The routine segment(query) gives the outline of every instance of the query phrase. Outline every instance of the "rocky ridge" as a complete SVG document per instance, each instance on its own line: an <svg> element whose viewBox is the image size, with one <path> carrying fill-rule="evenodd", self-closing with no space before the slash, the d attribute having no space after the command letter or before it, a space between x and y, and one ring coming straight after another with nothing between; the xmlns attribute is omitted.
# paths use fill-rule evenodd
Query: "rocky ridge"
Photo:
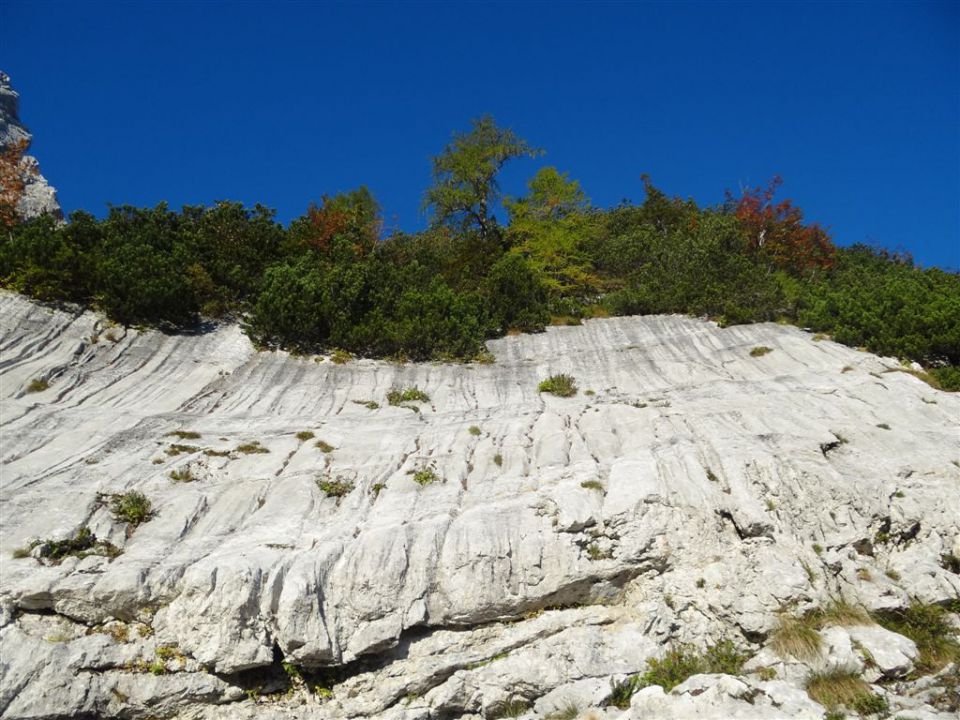
<svg viewBox="0 0 960 720"><path fill-rule="evenodd" d="M28 219L49 213L61 220L63 214L54 190L40 172L38 162L34 156L24 155L21 159L22 174L25 184L23 194L17 205L17 211L21 218ZM0 70L0 149L6 149L19 142L26 141L28 150L33 136L21 122L19 116L19 94L11 88L9 75Z"/></svg>
<svg viewBox="0 0 960 720"><path fill-rule="evenodd" d="M772 323L721 329L711 322L676 316L613 318L492 341L493 365L401 364L257 353L235 324L178 336L111 326L94 313L47 309L11 293L0 294L2 433L0 507L0 715L4 718L448 718L452 717L825 718L828 711L803 689L812 672L838 666L860 674L894 717L953 718L956 666L919 677L915 642L872 623L821 626L818 652L803 660L777 653L770 639L781 617L843 601L878 612L931 602L957 610L960 548L960 397L931 389L897 363ZM702 648L727 639L749 659L737 675L697 673L668 692L656 685L638 690L625 709L602 705L613 687L679 642ZM152 515L138 525L117 519L111 499L133 490L150 498ZM581 391L569 399L538 393L538 381L560 372L575 376ZM76 538L85 527L97 541L83 552L52 559L48 542ZM416 387L430 400L389 405L389 390Z"/></svg>

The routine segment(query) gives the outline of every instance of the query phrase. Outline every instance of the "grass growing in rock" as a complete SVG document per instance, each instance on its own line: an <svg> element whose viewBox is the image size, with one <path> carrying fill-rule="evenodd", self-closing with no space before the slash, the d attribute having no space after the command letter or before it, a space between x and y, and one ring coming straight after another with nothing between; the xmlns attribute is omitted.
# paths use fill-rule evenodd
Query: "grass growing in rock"
<svg viewBox="0 0 960 720"><path fill-rule="evenodd" d="M353 400L352 402L359 405L363 406L371 410L377 410L380 406L378 402L371 400Z"/></svg>
<svg viewBox="0 0 960 720"><path fill-rule="evenodd" d="M37 548L39 557L53 564L59 564L65 557L76 557L81 558L93 555L98 555L110 558L118 556L121 552L117 547L108 542L99 540L88 527L82 527L73 537L58 541L52 540L36 541L30 545L30 549Z"/></svg>
<svg viewBox="0 0 960 720"><path fill-rule="evenodd" d="M335 450L334 446L322 440L318 440L314 445L324 453L330 453Z"/></svg>
<svg viewBox="0 0 960 720"><path fill-rule="evenodd" d="M340 477L333 479L326 477L317 479L317 484L319 488L327 497L342 498L351 492L354 487L353 483Z"/></svg>
<svg viewBox="0 0 960 720"><path fill-rule="evenodd" d="M299 440L304 442L314 438L315 436L312 431L304 430L306 431L301 431L296 433L295 437Z"/></svg>
<svg viewBox="0 0 960 720"><path fill-rule="evenodd" d="M470 434L474 436L479 436L481 433L481 428L475 425L471 425L468 430Z"/></svg>
<svg viewBox="0 0 960 720"><path fill-rule="evenodd" d="M133 528L153 517L152 503L144 494L137 491L130 491L125 493L112 495L110 508L114 518L118 521L129 523Z"/></svg>
<svg viewBox="0 0 960 720"><path fill-rule="evenodd" d="M539 383L538 390L541 393L545 393L552 394L559 397L571 397L576 395L578 389L575 380L572 376L564 374L557 374L549 377Z"/></svg>
<svg viewBox="0 0 960 720"><path fill-rule="evenodd" d="M173 456L177 456L181 454L191 454L199 451L201 448L194 446L174 443L170 445L165 451L167 455Z"/></svg>
<svg viewBox="0 0 960 720"><path fill-rule="evenodd" d="M816 629L815 624L805 617L799 618L785 615L780 618L778 625L772 635L772 649L783 658L792 657L802 661L811 661L819 657L821 646L821 639Z"/></svg>
<svg viewBox="0 0 960 720"><path fill-rule="evenodd" d="M270 453L269 449L264 447L257 441L253 441L253 442L241 444L236 448L236 452L247 454L257 454Z"/></svg>
<svg viewBox="0 0 960 720"><path fill-rule="evenodd" d="M806 689L810 698L832 711L843 705L863 715L886 712L887 708L886 701L872 692L866 682L854 671L842 668L834 668L826 671L813 673L806 681Z"/></svg>
<svg viewBox="0 0 960 720"><path fill-rule="evenodd" d="M502 454L498 453L494 455L493 459L494 463L499 467L502 467L503 459Z"/></svg>
<svg viewBox="0 0 960 720"><path fill-rule="evenodd" d="M198 432L192 431L188 431L178 430L166 433L166 436L174 436L182 440L193 439L198 439L203 436Z"/></svg>
<svg viewBox="0 0 960 720"><path fill-rule="evenodd" d="M440 480L440 479L433 467L425 467L416 471L413 475L413 481L420 485L422 487Z"/></svg>
<svg viewBox="0 0 960 720"><path fill-rule="evenodd" d="M957 639L956 632L950 624L947 611L938 605L928 605L916 603L903 610L881 611L874 614L876 621L887 629L910 638L917 644L918 658L915 664L915 672L918 676L937 672L949 663L960 663L960 643Z"/></svg>
<svg viewBox="0 0 960 720"><path fill-rule="evenodd" d="M600 492L604 492L604 487L600 481L596 480L587 480L580 483L582 488L596 491Z"/></svg>
<svg viewBox="0 0 960 720"><path fill-rule="evenodd" d="M50 387L50 383L44 379L33 379L28 383L26 390L27 393L35 393L44 391Z"/></svg>
<svg viewBox="0 0 960 720"><path fill-rule="evenodd" d="M700 652L690 646L676 645L672 647L660 658L652 658L647 661L648 670L640 675L632 676L618 683L611 682L611 692L603 702L604 705L625 709L629 707L631 696L647 686L659 685L667 692L694 675L704 673L719 673L733 675L739 675L748 656L737 650L732 641L725 640Z"/></svg>
<svg viewBox="0 0 960 720"><path fill-rule="evenodd" d="M176 482L183 483L188 483L196 481L197 479L191 472L190 468L183 468L170 471L169 477Z"/></svg>
<svg viewBox="0 0 960 720"><path fill-rule="evenodd" d="M545 720L574 720L580 715L580 707L574 701L567 701L545 716Z"/></svg>
<svg viewBox="0 0 960 720"><path fill-rule="evenodd" d="M750 356L755 358L764 356L771 352L772 352L772 348L765 346L758 346L750 349Z"/></svg>
<svg viewBox="0 0 960 720"><path fill-rule="evenodd" d="M429 402L431 397L415 386L407 388L399 388L395 387L390 389L387 394L388 403L392 406L398 406L408 402Z"/></svg>

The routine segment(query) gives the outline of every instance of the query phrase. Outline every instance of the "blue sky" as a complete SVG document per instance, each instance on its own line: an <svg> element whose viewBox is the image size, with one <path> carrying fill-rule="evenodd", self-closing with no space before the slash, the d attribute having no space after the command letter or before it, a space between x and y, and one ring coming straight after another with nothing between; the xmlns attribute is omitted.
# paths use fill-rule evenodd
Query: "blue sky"
<svg viewBox="0 0 960 720"><path fill-rule="evenodd" d="M0 5L0 63L21 95L21 117L35 135L34 152L65 208L103 213L108 204L199 204L228 199L274 206L283 222L301 214L311 199L366 184L382 203L389 224L413 231L425 223L419 204L430 179L430 158L472 118L487 113L548 153L540 160L516 162L503 177L504 190L517 195L539 164L555 165L580 181L596 206L642 199L641 173L648 172L663 190L709 204L722 201L724 189L764 183L774 173L784 177L783 191L844 243L866 242L911 252L920 264L958 268L960 258L960 3L506 3L57 3L5 0Z"/></svg>

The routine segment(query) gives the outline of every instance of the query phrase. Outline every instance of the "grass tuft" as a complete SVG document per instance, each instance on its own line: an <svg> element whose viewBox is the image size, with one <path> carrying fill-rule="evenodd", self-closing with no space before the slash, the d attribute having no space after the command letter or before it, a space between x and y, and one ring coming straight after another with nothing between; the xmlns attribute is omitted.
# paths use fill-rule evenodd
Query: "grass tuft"
<svg viewBox="0 0 960 720"><path fill-rule="evenodd" d="M938 605L916 603L903 610L883 611L874 613L874 617L878 623L887 629L907 637L915 642L918 650L918 658L915 664L915 673L920 676L937 672L949 663L960 663L960 643L955 630L951 625L947 611Z"/></svg>
<svg viewBox="0 0 960 720"><path fill-rule="evenodd" d="M425 467L416 471L413 475L413 481L420 485L422 487L440 480L433 467Z"/></svg>
<svg viewBox="0 0 960 720"><path fill-rule="evenodd" d="M408 402L429 402L431 397L415 386L407 388L399 388L395 387L390 389L387 394L387 401L392 406L398 406Z"/></svg>
<svg viewBox="0 0 960 720"><path fill-rule="evenodd" d="M270 453L269 449L264 447L257 441L253 441L253 442L241 444L234 451L245 454L257 454Z"/></svg>
<svg viewBox="0 0 960 720"><path fill-rule="evenodd" d="M750 356L755 358L764 356L769 353L772 352L772 348L765 346L758 346L750 349Z"/></svg>
<svg viewBox="0 0 960 720"><path fill-rule="evenodd" d="M153 516L152 503L144 494L136 491L130 491L125 493L113 495L111 499L111 512L117 521L126 522L135 527L148 520Z"/></svg>
<svg viewBox="0 0 960 720"><path fill-rule="evenodd" d="M328 443L323 440L318 440L314 445L324 453L330 453L334 451L335 447Z"/></svg>
<svg viewBox="0 0 960 720"><path fill-rule="evenodd" d="M353 483L341 477L334 478L336 479L324 478L317 478L317 484L320 490L328 497L341 498L347 495L355 488Z"/></svg>
<svg viewBox="0 0 960 720"><path fill-rule="evenodd" d="M806 682L806 688L809 698L831 710L843 705L861 714L871 714L885 712L888 704L882 697L875 695L865 681L854 671L842 668L835 668L822 672L816 672L809 676Z"/></svg>
<svg viewBox="0 0 960 720"><path fill-rule="evenodd" d="M188 431L178 430L166 433L166 436L174 436L182 440L191 439L197 439L201 438L201 434L197 432L193 431Z"/></svg>
<svg viewBox="0 0 960 720"><path fill-rule="evenodd" d="M577 394L577 386L575 380L572 376L564 374L557 374L549 377L541 382L538 387L539 393L548 393L560 397L571 397Z"/></svg>
<svg viewBox="0 0 960 720"><path fill-rule="evenodd" d="M27 393L33 393L45 391L50 387L50 383L45 379L32 379L28 384L26 390Z"/></svg>
<svg viewBox="0 0 960 720"><path fill-rule="evenodd" d="M771 645L774 651L780 656L784 658L792 657L802 661L813 661L819 657L821 648L821 639L816 629L815 621L808 617L795 617L787 615L782 615L779 620L778 625L773 632Z"/></svg>
<svg viewBox="0 0 960 720"><path fill-rule="evenodd" d="M304 442L314 438L315 437L314 432L307 430L297 432L295 437L299 440Z"/></svg>

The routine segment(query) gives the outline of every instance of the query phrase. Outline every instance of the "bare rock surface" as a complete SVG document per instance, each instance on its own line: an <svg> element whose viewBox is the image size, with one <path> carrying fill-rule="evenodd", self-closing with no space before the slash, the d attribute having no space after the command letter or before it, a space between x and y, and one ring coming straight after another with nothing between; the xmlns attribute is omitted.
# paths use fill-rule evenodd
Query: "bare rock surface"
<svg viewBox="0 0 960 720"><path fill-rule="evenodd" d="M875 610L960 597L960 578L945 561L960 543L959 397L934 390L887 360L772 323L721 329L711 322L678 316L614 318L489 342L495 364L396 364L257 353L235 324L181 336L111 326L94 313L47 309L11 293L0 294L0 401L2 405L0 516L0 713L1 717L362 718L542 717L574 707L586 717L823 717L826 711L802 690L807 667L775 657L766 643L784 607L803 612L839 597ZM600 708L613 683L643 670L674 641L704 647L727 637L754 659L741 677L698 675L668 693L654 686L636 694L631 709ZM909 640L868 629L826 630L828 644L853 662L879 665L877 676L901 677L914 661ZM112 496L140 491L152 502L152 518L133 528L110 513ZM86 527L97 540L84 557L44 558L42 541L74 538ZM537 393L538 381L561 371L575 377L581 391L570 399ZM391 407L388 390L416 386L430 396L427 402ZM943 718L904 682L902 706ZM760 667L777 672L775 680L760 680ZM763 345L773 352L751 358L750 349Z"/></svg>
<svg viewBox="0 0 960 720"><path fill-rule="evenodd" d="M62 219L62 211L56 196L56 191L40 173L38 160L31 155L24 155L21 160L22 177L25 183L22 196L17 205L17 211L21 218L28 219L47 213L53 214L57 219ZM22 123L19 116L19 95L11 86L9 75L0 70L0 149L5 149L19 142L26 141L28 149L33 136Z"/></svg>

